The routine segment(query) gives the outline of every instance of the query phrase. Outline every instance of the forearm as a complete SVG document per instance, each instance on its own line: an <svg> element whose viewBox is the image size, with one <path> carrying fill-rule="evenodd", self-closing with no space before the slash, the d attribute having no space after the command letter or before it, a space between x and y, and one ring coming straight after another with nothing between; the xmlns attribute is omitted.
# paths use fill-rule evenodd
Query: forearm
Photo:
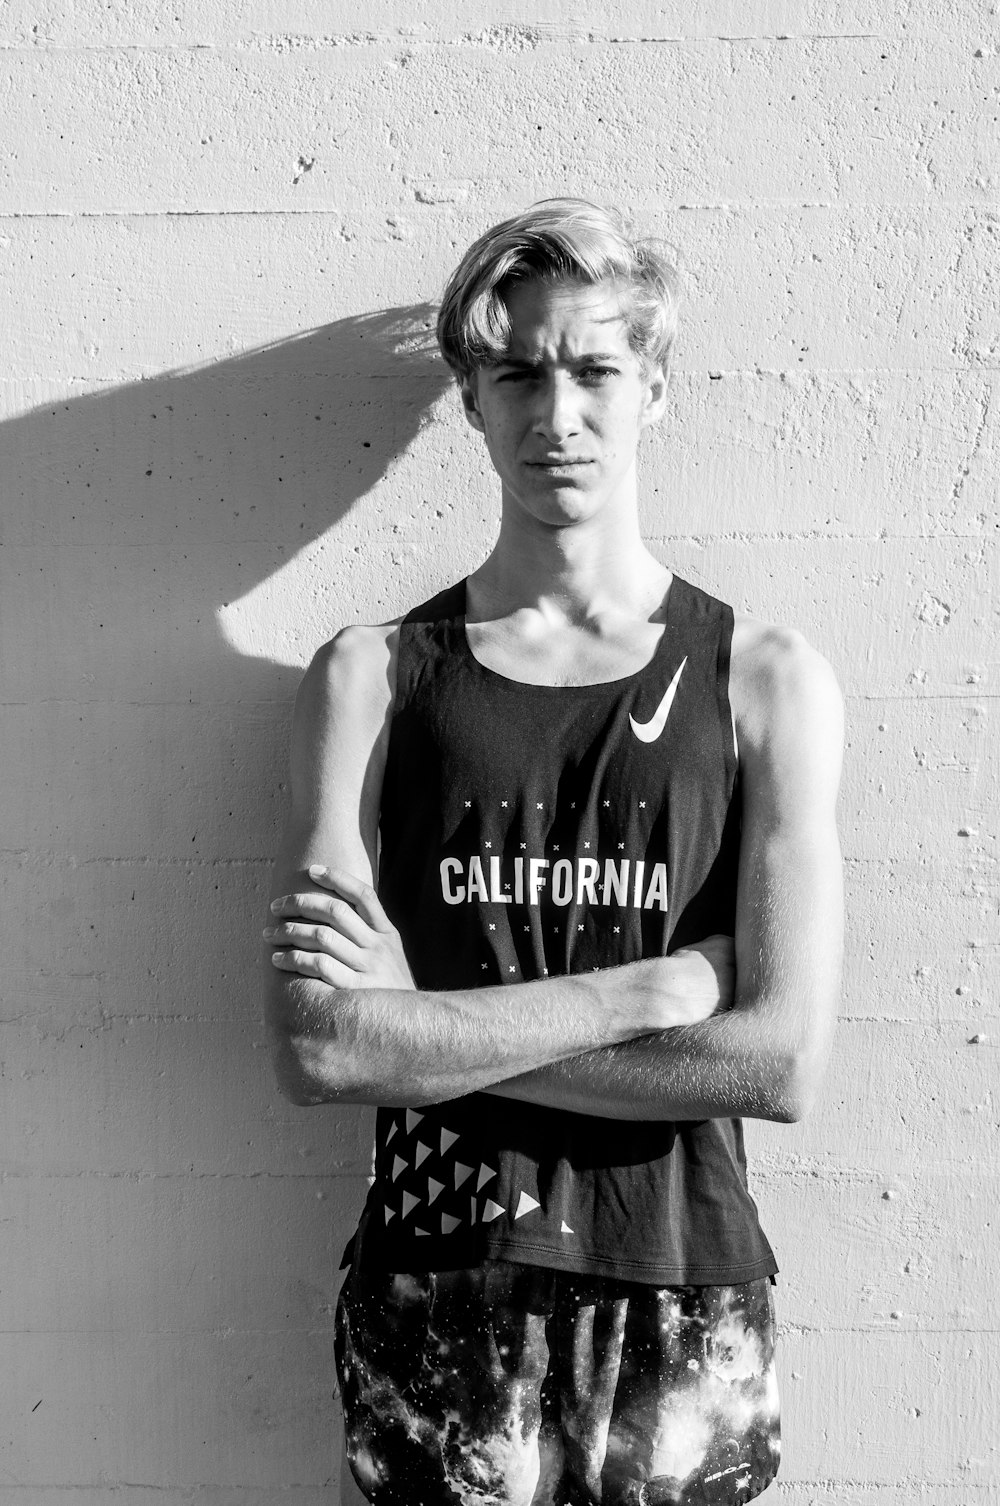
<svg viewBox="0 0 1000 1506"><path fill-rule="evenodd" d="M765 1004L749 1008L736 1008L695 1024L673 1028L576 1056L492 1086L489 1090L497 1095L588 1115L623 1120L697 1120L719 1117L748 1117L786 1122L800 1118L808 1107L811 1087L821 1073L824 1044L807 1042L788 1023L789 1010Z"/></svg>
<svg viewBox="0 0 1000 1506"><path fill-rule="evenodd" d="M674 1024L705 1016L718 1003L716 976L700 956L645 961L592 973L540 980L511 986L436 992L384 988L340 989L303 977L286 977L273 983L270 1010L279 1076L288 1095L305 1104L335 1101L414 1105L441 1101L555 1067L556 1063L631 1041Z"/></svg>

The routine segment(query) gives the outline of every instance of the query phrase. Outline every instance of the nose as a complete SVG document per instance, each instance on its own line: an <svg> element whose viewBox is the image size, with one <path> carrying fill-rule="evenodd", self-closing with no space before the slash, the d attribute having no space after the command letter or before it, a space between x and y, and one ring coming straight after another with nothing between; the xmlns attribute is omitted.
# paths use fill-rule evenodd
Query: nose
<svg viewBox="0 0 1000 1506"><path fill-rule="evenodd" d="M549 443L560 444L580 431L580 420L578 401L578 394L568 374L557 371L547 375L546 380L538 384L532 429Z"/></svg>

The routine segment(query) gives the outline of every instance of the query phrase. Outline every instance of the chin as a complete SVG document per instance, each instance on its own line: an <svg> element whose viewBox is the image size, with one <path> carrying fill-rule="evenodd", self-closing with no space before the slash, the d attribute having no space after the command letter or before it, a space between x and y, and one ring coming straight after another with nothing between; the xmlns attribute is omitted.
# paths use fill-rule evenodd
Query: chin
<svg viewBox="0 0 1000 1506"><path fill-rule="evenodd" d="M531 509L532 513L541 522L553 527L565 527L585 522L594 516L599 509L595 507L590 499L584 495L565 492L556 499L550 499L546 502L541 502Z"/></svg>
<svg viewBox="0 0 1000 1506"><path fill-rule="evenodd" d="M593 474L576 478L568 476L534 478L525 486L523 476L517 478L520 485L510 489L520 511L544 525L554 527L564 527L587 521L602 511L608 499L603 489L597 490Z"/></svg>

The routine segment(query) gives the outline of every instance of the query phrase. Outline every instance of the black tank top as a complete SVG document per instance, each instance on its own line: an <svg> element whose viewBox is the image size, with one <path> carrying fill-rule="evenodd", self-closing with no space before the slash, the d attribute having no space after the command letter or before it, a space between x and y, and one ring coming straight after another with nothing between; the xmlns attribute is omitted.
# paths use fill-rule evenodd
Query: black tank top
<svg viewBox="0 0 1000 1506"><path fill-rule="evenodd" d="M663 954L714 933L733 933L740 826L739 784L727 687L733 611L699 589L674 576L666 602L664 631L651 661L636 674L604 684L556 687L518 683L478 663L467 644L464 581L410 612L401 626L397 685L381 802L379 893L399 931L418 989L468 988L587 971ZM380 1109L377 1114L375 1175L359 1231L364 1259L393 1270L457 1268L491 1257L657 1284L718 1284L755 1279L777 1270L747 1189L741 1121L621 1121L572 1113L478 1093L420 1110Z"/></svg>

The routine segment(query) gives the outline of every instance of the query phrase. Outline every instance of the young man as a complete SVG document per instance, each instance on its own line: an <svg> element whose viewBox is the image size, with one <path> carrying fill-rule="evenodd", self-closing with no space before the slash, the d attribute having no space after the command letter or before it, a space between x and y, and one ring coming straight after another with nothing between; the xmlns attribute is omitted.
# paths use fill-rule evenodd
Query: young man
<svg viewBox="0 0 1000 1506"><path fill-rule="evenodd" d="M841 921L840 866L834 814L842 732L840 699L828 665L795 633L753 622L673 574L644 548L637 522L636 450L643 430L662 416L676 301L671 273L652 248L629 238L615 217L578 200L552 200L490 230L468 251L446 290L437 332L471 425L482 435L502 487L499 539L470 577L388 626L347 628L318 653L304 680L295 715L291 816L277 871L270 1007L279 1080L296 1103L377 1103L375 1174L338 1311L338 1357L352 1470L369 1500L400 1505L744 1503L773 1479L779 1452L771 1279L776 1267L746 1187L740 1116L792 1121L808 1108L825 1061L837 998Z"/></svg>

